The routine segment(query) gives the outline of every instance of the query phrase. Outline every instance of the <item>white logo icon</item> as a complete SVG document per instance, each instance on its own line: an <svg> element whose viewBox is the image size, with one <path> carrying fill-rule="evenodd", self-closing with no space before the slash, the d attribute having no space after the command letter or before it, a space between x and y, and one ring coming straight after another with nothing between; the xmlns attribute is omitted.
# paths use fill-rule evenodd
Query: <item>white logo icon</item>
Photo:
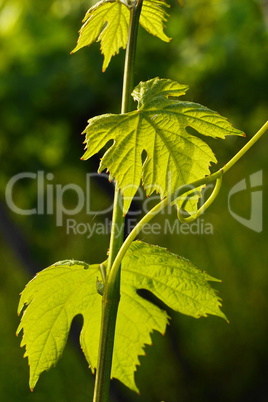
<svg viewBox="0 0 268 402"><path fill-rule="evenodd" d="M238 222L252 230L259 233L262 231L263 227L263 192L260 188L263 183L263 175L261 170L250 175L249 180L249 185L247 185L246 179L241 180L233 187L229 193L228 198L228 207L231 214ZM230 204L230 200L233 195L240 192L244 192L244 195L240 194L241 198L250 195L250 218L248 219L242 217L233 211L232 210Z"/></svg>

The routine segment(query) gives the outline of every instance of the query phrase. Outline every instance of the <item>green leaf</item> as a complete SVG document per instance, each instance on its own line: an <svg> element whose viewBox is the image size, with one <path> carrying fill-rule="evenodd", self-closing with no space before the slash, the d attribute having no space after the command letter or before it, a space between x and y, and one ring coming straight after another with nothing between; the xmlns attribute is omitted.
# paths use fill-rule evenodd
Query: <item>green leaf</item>
<svg viewBox="0 0 268 402"><path fill-rule="evenodd" d="M217 113L197 103L181 101L177 98L186 93L188 86L170 80L155 78L146 82L142 82L134 89L132 96L138 103L137 111L119 115L113 114L106 114L90 119L84 133L86 133L86 152L81 159L88 159L104 147L109 140L115 141L105 153L100 163L99 172L107 168L110 173L110 179L114 179L124 196L124 214L128 211L132 199L142 181L148 196L155 191L162 197L173 194L182 185L187 184L204 177L210 173L209 168L211 162L216 163L216 159L210 147L201 139L187 131L187 127L191 127L201 134L215 138L223 138L227 135L243 135L242 132L232 127L228 121ZM147 159L142 160L142 155L145 150Z"/></svg>
<svg viewBox="0 0 268 402"><path fill-rule="evenodd" d="M165 7L171 7L163 1L151 0L145 0L143 3L140 19L140 23L143 28L152 35L156 36L163 41L168 42L171 40L164 32L165 25L164 24L169 16L165 11Z"/></svg>
<svg viewBox="0 0 268 402"><path fill-rule="evenodd" d="M221 303L214 289L209 285L208 281L222 282L212 277L205 272L200 270L188 260L173 253L162 247L148 244L141 241L134 241L125 256L122 263L122 277L126 277L127 283L137 289L145 289L150 291L172 309L183 314L191 316L195 318L205 317L209 314L217 316L227 319L220 309Z"/></svg>
<svg viewBox="0 0 268 402"><path fill-rule="evenodd" d="M29 384L31 389L34 388L39 377L42 372L51 368L56 364L61 355L67 340L72 320L77 314L82 314L85 320L81 335L81 342L83 342L85 332L90 323L93 331L100 326L101 296L97 294L96 287L97 274L100 274L99 265L89 265L80 261L66 260L57 263L45 269L37 274L34 279L29 282L22 293L17 311L21 312L25 304L28 306L24 313L17 331L17 335L23 329L23 335L21 346L26 346L26 352L24 356L28 357L30 369L30 379ZM87 359L90 365L91 361L95 362L98 345L94 343L96 335L88 338L88 342L93 342L87 355Z"/></svg>
<svg viewBox="0 0 268 402"><path fill-rule="evenodd" d="M95 41L101 42L101 51L104 56L103 66L102 70L105 71L111 59L111 57L118 53L120 48L126 48L128 33L129 18L130 16L129 11L125 4L119 1L109 0L102 0L96 4L96 5L89 9L83 21L84 23L80 31L77 45L72 52L73 53L85 46L88 46Z"/></svg>
<svg viewBox="0 0 268 402"><path fill-rule="evenodd" d="M122 261L121 284L121 298L116 329L115 350L116 361L113 362L113 377L117 378L134 391L137 390L134 380L134 373L139 362L138 356L145 354L143 349L145 344L151 344L150 333L154 330L164 334L168 320L167 313L137 294L137 290L145 289L151 292L173 310L197 318L211 314L227 319L220 309L221 304L216 292L209 286L208 281L219 281L199 270L187 260L169 252L162 247L150 245L140 241L134 241Z"/></svg>
<svg viewBox="0 0 268 402"><path fill-rule="evenodd" d="M102 70L105 71L108 66L112 56L118 53L121 47L125 49L127 44L130 13L128 2L117 0L102 0L88 10L83 20L84 24L80 30L77 45L72 52L73 53L85 46L89 46L96 41L101 42L101 51L104 56L104 61ZM145 0L143 4L140 20L141 25L150 33L167 42L170 40L163 31L164 27L164 23L167 19L168 15L163 8L169 6L163 1L159 1Z"/></svg>
<svg viewBox="0 0 268 402"><path fill-rule="evenodd" d="M198 318L210 314L226 318L220 309L220 301L215 292L206 281L217 281L198 269L187 260L170 253L163 248L136 241L131 245L122 262L121 285L121 297L116 328L114 351L112 369L112 377L117 378L132 390L138 391L134 378L136 367L139 363L139 356L144 354L144 344L151 344L151 334L154 329L164 334L168 319L166 312L137 294L137 290L145 289L151 292L160 299L168 306L176 311ZM78 314L82 314L84 319L80 339L82 349L92 370L96 369L101 316L101 305L102 299L95 289L99 273L99 265L89 265L79 261L65 260L43 270L28 284L22 293L19 305L19 313L27 305L20 323L17 333L23 330L22 346L26 346L25 356L28 356L30 368L30 387L34 388L41 372L55 365L61 355L67 339L72 319Z"/></svg>

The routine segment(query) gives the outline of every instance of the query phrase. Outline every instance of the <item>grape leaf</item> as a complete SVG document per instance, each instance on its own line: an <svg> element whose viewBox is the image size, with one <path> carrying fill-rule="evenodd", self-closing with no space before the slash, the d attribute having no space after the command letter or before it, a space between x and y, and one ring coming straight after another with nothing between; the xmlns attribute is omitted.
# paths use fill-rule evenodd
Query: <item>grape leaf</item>
<svg viewBox="0 0 268 402"><path fill-rule="evenodd" d="M140 22L141 26L151 34L158 37L163 41L168 42L171 40L164 32L163 29L165 28L164 24L169 16L166 12L165 7L169 7L169 5L163 1L155 0L144 0L140 17Z"/></svg>
<svg viewBox="0 0 268 402"><path fill-rule="evenodd" d="M89 9L83 21L84 23L80 31L77 46L72 50L72 54L84 46L88 46L96 40L101 42L101 51L104 56L103 69L101 70L105 71L111 59L111 57L118 53L120 48L126 48L127 41L128 37L129 11L125 4L119 1L109 0L102 0L96 4L96 5Z"/></svg>
<svg viewBox="0 0 268 402"><path fill-rule="evenodd" d="M121 283L121 297L116 328L114 351L112 369L112 377L117 378L132 390L138 391L134 378L136 367L139 363L139 356L144 354L144 344L151 344L151 334L153 330L164 333L168 320L168 316L166 312L137 294L137 289L145 289L151 292L174 310L196 318L210 314L226 318L220 309L220 300L207 281L217 281L207 274L199 270L187 260L169 252L163 248L136 241L131 245L122 262ZM30 388L33 389L41 373L55 365L62 353L66 343L72 320L77 314L82 314L84 319L80 337L81 347L92 370L96 369L101 315L101 307L102 297L97 293L96 286L100 274L99 265L89 265L83 262L70 260L65 260L57 263L38 273L34 279L30 281L22 293L18 309L20 313L26 305L17 333L23 329L23 336L21 346L26 346L25 356L28 356L30 368Z"/></svg>
<svg viewBox="0 0 268 402"><path fill-rule="evenodd" d="M114 140L113 144L105 153L100 163L99 172L107 168L110 173L110 178L115 180L124 197L124 214L128 211L132 199L142 181L148 196L155 191L162 197L173 194L181 186L202 178L209 174L209 167L211 162L216 163L216 159L210 147L202 140L196 136L189 133L186 128L191 127L201 134L215 138L223 138L227 135L244 135L242 132L232 127L230 123L216 112L196 103L177 100L187 91L188 87L171 80L155 78L146 82L142 82L132 91L132 96L138 103L137 110L124 114L106 114L90 119L84 133L86 133L86 151L81 159L88 159L104 147L109 140ZM142 155L145 150L147 158L142 162Z"/></svg>
<svg viewBox="0 0 268 402"><path fill-rule="evenodd" d="M24 313L17 331L18 334L23 327L23 336L21 346L26 346L26 352L24 357L28 356L30 371L30 388L33 389L39 377L40 373L50 368L56 364L61 355L67 340L72 320L77 315L82 313L85 317L85 324L88 320L93 327L99 327L100 314L101 308L101 298L96 291L96 281L99 270L99 265L93 265L89 266L85 263L78 261L60 261L38 273L26 286L21 296L18 308L19 314L23 308L24 304L28 305ZM94 361L96 349L91 348L93 355L92 360ZM91 358L90 353L87 357L90 365ZM83 328L81 334L82 339L85 329Z"/></svg>
<svg viewBox="0 0 268 402"><path fill-rule="evenodd" d="M71 53L73 53L85 46L88 46L97 41L101 43L101 51L104 56L104 60L102 70L105 71L109 64L112 57L119 52L120 48L126 48L128 37L128 31L130 15L129 5L127 1L113 0L102 0L88 10L83 20L83 25L80 30L77 45ZM169 6L163 1L159 0L155 1L151 0L145 0L143 4L140 20L141 25L150 33L167 42L171 40L163 33L164 23L167 19L168 15L164 8Z"/></svg>

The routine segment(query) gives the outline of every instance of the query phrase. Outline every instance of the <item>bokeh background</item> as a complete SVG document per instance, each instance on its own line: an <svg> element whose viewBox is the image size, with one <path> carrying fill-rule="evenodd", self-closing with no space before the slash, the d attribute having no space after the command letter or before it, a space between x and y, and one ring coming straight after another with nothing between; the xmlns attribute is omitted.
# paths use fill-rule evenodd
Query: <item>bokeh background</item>
<svg viewBox="0 0 268 402"><path fill-rule="evenodd" d="M66 216L62 226L56 226L55 214L25 216L12 212L5 202L5 190L10 178L22 172L53 174L45 183L54 186L72 183L84 188L86 173L97 171L99 156L85 163L79 160L83 150L81 133L88 118L101 113L119 112L124 51L114 58L105 74L101 73L102 58L98 43L71 56L83 15L91 4L84 0L0 0L0 192L0 254L0 399L6 401L44 402L91 401L94 380L78 345L79 319L76 324L63 355L56 368L42 375L34 392L30 393L28 386L28 365L15 333L19 320L16 313L19 294L27 282L35 273L56 261L67 258L98 262L105 258L109 236L97 235L89 239L82 235L66 232ZM197 320L168 311L172 319L165 337L157 333L153 334L153 346L146 346L146 357L142 357L136 376L141 395L135 394L113 380L111 401L146 402L164 401L168 402L209 401L227 402L268 401L268 395L268 287L267 206L268 188L267 133L241 161L225 177L220 196L202 219L213 226L213 234L167 234L142 236L143 240L161 245L187 258L223 282L215 285L223 300L223 309L230 323L215 317L204 318ZM174 39L168 45L140 30L135 77L136 83L158 76L172 79L191 86L186 99L201 103L223 114L238 128L245 131L249 139L268 119L268 0L186 0L183 9L173 0L166 32ZM263 230L259 233L242 225L232 217L228 209L228 194L233 185L258 171L263 171L263 183ZM15 187L14 200L20 208L35 208L43 189L38 189L35 180L21 180ZM96 177L91 184L90 202L93 211L112 204L113 185ZM243 137L211 142L221 166L247 142ZM232 210L248 219L250 212L250 191L243 191L232 199ZM74 217L79 222L101 222L105 217L88 215L84 209ZM72 192L63 200L67 208L74 208L78 200ZM168 218L172 222L176 217L175 210L172 215L159 217L159 221Z"/></svg>

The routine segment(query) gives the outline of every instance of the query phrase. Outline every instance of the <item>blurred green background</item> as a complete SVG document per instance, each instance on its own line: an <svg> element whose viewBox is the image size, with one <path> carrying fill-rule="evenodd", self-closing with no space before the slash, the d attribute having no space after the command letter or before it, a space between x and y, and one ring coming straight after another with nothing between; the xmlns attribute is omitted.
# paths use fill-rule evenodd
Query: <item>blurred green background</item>
<svg viewBox="0 0 268 402"><path fill-rule="evenodd" d="M71 183L86 188L86 174L97 170L99 157L83 163L79 159L83 152L81 132L85 127L87 119L101 113L119 113L124 51L114 58L105 74L101 73L102 58L98 43L73 55L69 54L76 43L80 21L91 4L83 0L0 0L0 159L1 163L0 178L0 233L2 262L0 266L0 399L7 401L57 402L70 401L83 402L92 400L93 378L78 345L79 320L75 325L64 353L56 368L43 374L34 392L28 390L28 365L15 334L19 319L16 314L19 295L27 282L38 271L58 260L69 258L98 262L105 258L108 245L108 235L96 235L88 240L86 235L67 233L66 222L68 216L64 216L62 226L56 226L56 213L21 215L8 208L5 197L5 190L12 177L22 172L45 172L44 188L38 188L36 180L19 180L14 188L13 200L21 209L32 209L53 188ZM167 311L173 319L165 336L153 334L153 346L146 346L146 358L142 357L136 376L141 395L137 396L116 381L112 382L112 402L120 401L173 402L212 401L225 402L268 401L268 357L268 282L267 211L263 208L263 229L258 233L238 223L228 210L228 195L231 188L240 181L259 171L263 173L263 206L267 205L268 187L267 133L226 177L219 198L200 220L213 226L213 234L167 234L142 236L142 240L165 246L170 250L184 256L223 282L215 285L223 300L223 310L230 320L229 324L215 317L197 320ZM245 131L249 139L268 118L268 0L186 0L184 9L173 1L166 32L174 39L168 45L140 29L135 78L136 83L158 76L172 79L191 86L186 99L201 103L227 116L234 126ZM111 205L114 186L100 177L94 177L90 183L90 209L96 211ZM231 158L247 141L243 138L210 142L219 160L219 166ZM246 190L233 197L231 207L237 215L250 219L250 191ZM89 216L84 208L73 217L77 223L100 222L111 215ZM70 191L64 195L64 207L71 209L77 205L77 196ZM170 218L171 225L176 217L176 212L158 218L158 223ZM55 209L55 193L50 192ZM137 202L133 208L140 208L142 204Z"/></svg>

